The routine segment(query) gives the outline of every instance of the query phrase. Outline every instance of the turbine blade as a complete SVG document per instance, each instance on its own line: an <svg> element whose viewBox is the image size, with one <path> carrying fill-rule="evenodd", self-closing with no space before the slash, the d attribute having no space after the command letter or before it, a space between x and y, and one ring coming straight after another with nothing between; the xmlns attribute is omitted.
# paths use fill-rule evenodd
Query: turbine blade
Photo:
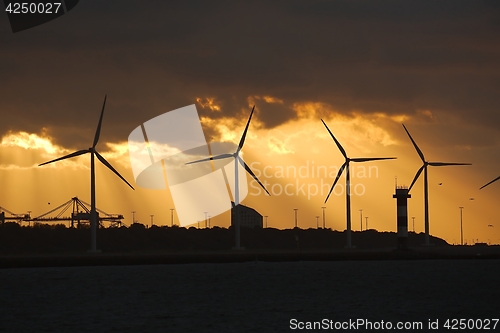
<svg viewBox="0 0 500 333"><path fill-rule="evenodd" d="M417 172L409 188L408 189L409 192L413 186L422 172L425 167L425 163Z"/></svg>
<svg viewBox="0 0 500 333"><path fill-rule="evenodd" d="M397 159L394 157L390 157L392 158L355 158L349 159L353 162L364 162L368 161L383 160L388 160Z"/></svg>
<svg viewBox="0 0 500 333"><path fill-rule="evenodd" d="M463 165L471 165L473 164L467 163L456 163L438 162L429 162L428 164L432 166L446 166Z"/></svg>
<svg viewBox="0 0 500 333"><path fill-rule="evenodd" d="M233 158L234 156L234 154L223 154L215 156L214 156L207 158L193 161L185 163L185 165L193 164L203 162L212 160L216 160L228 158Z"/></svg>
<svg viewBox="0 0 500 333"><path fill-rule="evenodd" d="M244 131L240 140L240 142L238 146L238 151L241 150L244 144L246 136L249 126L252 116L254 111L255 105L253 107L249 118Z"/></svg>
<svg viewBox="0 0 500 333"><path fill-rule="evenodd" d="M80 150L62 157L46 162L38 165L41 166L54 162L62 160L69 158L75 157L90 152L90 150L86 149L88 150Z"/></svg>
<svg viewBox="0 0 500 333"><path fill-rule="evenodd" d="M482 189L487 186L495 182L500 179L500 176L498 177L486 184L481 187L480 189Z"/></svg>
<svg viewBox="0 0 500 333"><path fill-rule="evenodd" d="M335 137L328 127L325 122L321 119L321 120L326 128L337 145L339 149L343 155L346 159L348 158L346 153L344 149L339 142Z"/></svg>
<svg viewBox="0 0 500 333"><path fill-rule="evenodd" d="M106 94L104 100L100 117L99 122L97 127L93 144L93 147L94 149L97 144L100 136L101 127L103 116L104 111L107 97L107 95Z"/></svg>
<svg viewBox="0 0 500 333"><path fill-rule="evenodd" d="M425 158L424 155L411 136L409 132L405 126L406 125L402 124L405 130L414 146L416 150L422 161L423 162L425 162Z"/></svg>
<svg viewBox="0 0 500 333"><path fill-rule="evenodd" d="M335 180L325 200L325 204L327 202L333 190L341 175L343 171L347 164L347 162L345 162L341 167L339 170Z"/></svg>
<svg viewBox="0 0 500 333"><path fill-rule="evenodd" d="M112 167L110 163L105 160L97 151L95 151L94 150L95 154L99 160L120 178L131 188L135 191L134 187L127 182L124 177L123 177Z"/></svg>
<svg viewBox="0 0 500 333"><path fill-rule="evenodd" d="M237 157L237 159L239 162L245 169L259 184L265 191L269 196L271 196L267 189L265 187L260 181L257 177L252 171L248 165L239 157Z"/></svg>

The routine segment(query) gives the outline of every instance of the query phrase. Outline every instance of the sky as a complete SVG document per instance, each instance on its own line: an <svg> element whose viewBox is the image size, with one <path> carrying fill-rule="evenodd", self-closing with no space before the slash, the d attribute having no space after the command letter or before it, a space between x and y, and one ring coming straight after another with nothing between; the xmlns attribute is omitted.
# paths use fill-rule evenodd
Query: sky
<svg viewBox="0 0 500 333"><path fill-rule="evenodd" d="M345 230L344 177L327 203L323 204L343 157L321 122L322 118L351 157L397 157L397 160L353 164L352 224L355 231L360 229L360 209L370 228L382 231L396 231L395 183L408 186L422 163L401 124L405 124L428 161L469 162L473 166L429 167L430 233L455 244L460 240L460 210L463 205L464 239L500 244L500 224L495 209L500 193L500 181L479 191L480 187L500 175L500 42L500 4L494 1L230 1L169 1L143 2L127 0L117 1L82 1L66 15L43 25L13 34L6 15L0 15L0 116L0 179L2 186L0 205L17 213L32 211L32 216L40 215L75 196L90 202L88 155L38 168L39 163L91 146L104 96L108 96L98 150L136 188L134 192L102 165L96 167L98 209L125 215L124 223L131 224L133 210L137 221L145 223L170 224L170 208L174 208L170 191L145 189L135 185L126 142L132 130L148 120L169 111L195 103L207 142L238 142L253 105L255 111L242 155L271 193L269 198L251 182L245 203L268 217L269 227L288 228L294 227L294 208L298 209L299 228L316 228L316 215L322 224L322 206L326 206L326 227ZM412 189L408 215L415 217L415 232L423 232L423 178L419 179ZM229 226L228 213L211 218L211 225Z"/></svg>

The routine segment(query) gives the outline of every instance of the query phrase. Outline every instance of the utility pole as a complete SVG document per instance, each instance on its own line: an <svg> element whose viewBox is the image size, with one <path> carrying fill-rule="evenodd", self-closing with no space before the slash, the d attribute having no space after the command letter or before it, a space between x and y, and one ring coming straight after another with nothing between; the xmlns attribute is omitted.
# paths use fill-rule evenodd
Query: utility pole
<svg viewBox="0 0 500 333"><path fill-rule="evenodd" d="M316 216L317 230L319 227L319 216Z"/></svg>
<svg viewBox="0 0 500 333"><path fill-rule="evenodd" d="M135 223L135 215L136 211L132 211L132 223Z"/></svg>
<svg viewBox="0 0 500 333"><path fill-rule="evenodd" d="M415 234L415 227L414 226L415 218L413 215L412 219L413 227L413 231Z"/></svg>
<svg viewBox="0 0 500 333"><path fill-rule="evenodd" d="M365 217L366 222L365 225L365 230L368 230L368 217L369 216Z"/></svg>
<svg viewBox="0 0 500 333"><path fill-rule="evenodd" d="M320 207L322 208L323 218L323 229L327 228L326 227L325 216L325 211L326 207Z"/></svg>
<svg viewBox="0 0 500 333"><path fill-rule="evenodd" d="M154 215L150 215L151 219L151 228L153 226L154 222L153 221Z"/></svg>
<svg viewBox="0 0 500 333"><path fill-rule="evenodd" d="M208 212L204 212L205 216L205 228L209 227L208 226L208 214L207 216Z"/></svg>
<svg viewBox="0 0 500 333"><path fill-rule="evenodd" d="M269 227L268 226L268 216L264 216L265 220L265 228Z"/></svg>
<svg viewBox="0 0 500 333"><path fill-rule="evenodd" d="M462 211L464 207L461 206L459 207L460 211L460 223L461 239L461 245L463 245L463 232L462 215Z"/></svg>
<svg viewBox="0 0 500 333"><path fill-rule="evenodd" d="M298 209L296 208L294 208L295 214L295 228L298 228L298 220L297 213Z"/></svg>
<svg viewBox="0 0 500 333"><path fill-rule="evenodd" d="M360 209L360 230L363 231L362 224L362 220L363 218L362 213L363 209Z"/></svg>
<svg viewBox="0 0 500 333"><path fill-rule="evenodd" d="M170 209L171 213L171 228L173 225L173 215L174 209L172 208Z"/></svg>

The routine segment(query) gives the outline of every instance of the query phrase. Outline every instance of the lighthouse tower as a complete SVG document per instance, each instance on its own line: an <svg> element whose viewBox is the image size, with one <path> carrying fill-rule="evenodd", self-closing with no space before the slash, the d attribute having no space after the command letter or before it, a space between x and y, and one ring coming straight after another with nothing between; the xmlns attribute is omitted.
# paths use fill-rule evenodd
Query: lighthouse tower
<svg viewBox="0 0 500 333"><path fill-rule="evenodd" d="M405 186L400 186L396 185L396 192L392 197L397 199L397 249L402 250L408 249L407 241L408 237L408 216L407 199L412 197L410 196L408 188Z"/></svg>

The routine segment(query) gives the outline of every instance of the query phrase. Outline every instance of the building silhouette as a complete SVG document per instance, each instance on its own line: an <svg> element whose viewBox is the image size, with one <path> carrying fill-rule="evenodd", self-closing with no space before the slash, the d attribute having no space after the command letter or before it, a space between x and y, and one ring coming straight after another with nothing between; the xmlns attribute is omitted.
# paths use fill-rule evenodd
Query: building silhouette
<svg viewBox="0 0 500 333"><path fill-rule="evenodd" d="M231 226L233 227L236 216L239 216L240 224L241 227L253 228L258 227L263 228L263 216L254 209L250 207L240 204L231 209Z"/></svg>

